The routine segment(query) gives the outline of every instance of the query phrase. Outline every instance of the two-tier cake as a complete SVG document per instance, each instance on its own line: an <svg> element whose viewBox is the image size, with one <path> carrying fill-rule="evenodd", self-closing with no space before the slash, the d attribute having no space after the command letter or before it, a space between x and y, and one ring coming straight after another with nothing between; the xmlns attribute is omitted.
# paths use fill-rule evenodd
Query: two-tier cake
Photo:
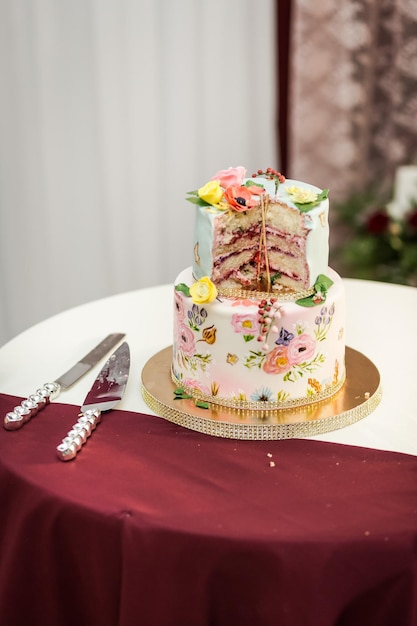
<svg viewBox="0 0 417 626"><path fill-rule="evenodd" d="M219 171L205 185L187 195L196 208L193 265L180 273L175 282L175 306L172 369L172 378L181 390L198 400L235 409L279 409L309 404L331 397L342 387L345 379L345 304L343 283L338 274L329 267L328 191L300 181L288 180L271 168L248 177L244 166Z"/></svg>

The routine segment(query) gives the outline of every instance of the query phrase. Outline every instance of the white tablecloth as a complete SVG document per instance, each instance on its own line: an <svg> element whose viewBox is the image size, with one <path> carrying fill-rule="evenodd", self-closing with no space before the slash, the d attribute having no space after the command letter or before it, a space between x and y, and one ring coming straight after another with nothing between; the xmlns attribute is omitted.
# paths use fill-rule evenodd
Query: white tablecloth
<svg viewBox="0 0 417 626"><path fill-rule="evenodd" d="M0 392L21 396L28 396L44 383L52 381L68 369L106 335L112 332L124 332L131 349L131 371L129 383L124 398L117 408L146 413L152 413L141 397L141 369L154 354L172 343L173 286L166 285L121 294L86 304L61 313L36 325L14 338L0 349ZM349 427L318 436L320 440L407 453L417 455L417 359L417 289L397 285L349 279L345 279L347 299L346 343L372 360L380 372L383 395L381 403L372 414ZM88 374L60 396L56 401L80 405L103 363L103 361Z"/></svg>

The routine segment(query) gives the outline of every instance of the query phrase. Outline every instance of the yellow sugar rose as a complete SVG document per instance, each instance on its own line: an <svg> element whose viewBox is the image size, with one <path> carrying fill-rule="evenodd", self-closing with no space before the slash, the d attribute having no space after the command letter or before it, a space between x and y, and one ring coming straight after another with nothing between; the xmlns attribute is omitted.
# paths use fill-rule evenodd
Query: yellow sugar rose
<svg viewBox="0 0 417 626"><path fill-rule="evenodd" d="M190 293L192 299L195 304L202 304L209 303L216 299L218 291L216 287L209 277L205 276L200 279L191 285L189 289Z"/></svg>
<svg viewBox="0 0 417 626"><path fill-rule="evenodd" d="M219 204L222 199L223 195L223 191L218 180L211 180L202 187L198 189L197 193L200 198L211 205L215 205Z"/></svg>
<svg viewBox="0 0 417 626"><path fill-rule="evenodd" d="M286 189L286 190L291 197L294 202L301 204L306 204L317 201L317 192L307 188L293 186Z"/></svg>

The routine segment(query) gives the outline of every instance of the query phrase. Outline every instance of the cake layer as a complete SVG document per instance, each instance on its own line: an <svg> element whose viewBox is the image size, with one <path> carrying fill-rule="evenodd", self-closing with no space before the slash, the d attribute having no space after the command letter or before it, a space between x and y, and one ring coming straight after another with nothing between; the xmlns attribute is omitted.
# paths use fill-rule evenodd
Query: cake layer
<svg viewBox="0 0 417 626"><path fill-rule="evenodd" d="M175 306L172 373L179 385L204 398L227 406L242 407L284 408L288 406L313 403L337 392L345 379L345 299L343 283L339 275L330 268L326 268L329 288L321 293L314 293L307 302L280 300L272 296L245 299L222 296L206 304L195 304L191 297L182 291L175 290ZM192 269L188 268L177 277L175 284L191 286L194 281Z"/></svg>
<svg viewBox="0 0 417 626"><path fill-rule="evenodd" d="M265 285L267 280L265 270L258 272L256 258L258 254L250 250L243 250L239 252L217 260L213 268L212 279L220 289L236 287L236 283L247 289L256 289L258 285ZM279 285L293 289L295 291L302 291L307 273L307 268L303 257L295 257L273 249L269 253L269 266L270 274L274 276L278 272L280 277Z"/></svg>

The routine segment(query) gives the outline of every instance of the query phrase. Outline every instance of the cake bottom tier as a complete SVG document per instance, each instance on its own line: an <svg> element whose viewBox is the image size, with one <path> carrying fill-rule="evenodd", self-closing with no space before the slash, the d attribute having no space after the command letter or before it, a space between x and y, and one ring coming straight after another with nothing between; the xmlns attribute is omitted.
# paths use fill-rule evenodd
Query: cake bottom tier
<svg viewBox="0 0 417 626"><path fill-rule="evenodd" d="M227 407L246 409L284 408L309 404L328 398L341 388L345 380L345 294L342 278L330 267L326 275L333 283L324 294L312 294L311 299L300 298L301 304L287 295L282 299L276 296L221 297L210 303L199 305L181 291L175 290L172 374L174 382L194 397ZM177 276L175 285L183 284L190 286L194 281L190 267Z"/></svg>

